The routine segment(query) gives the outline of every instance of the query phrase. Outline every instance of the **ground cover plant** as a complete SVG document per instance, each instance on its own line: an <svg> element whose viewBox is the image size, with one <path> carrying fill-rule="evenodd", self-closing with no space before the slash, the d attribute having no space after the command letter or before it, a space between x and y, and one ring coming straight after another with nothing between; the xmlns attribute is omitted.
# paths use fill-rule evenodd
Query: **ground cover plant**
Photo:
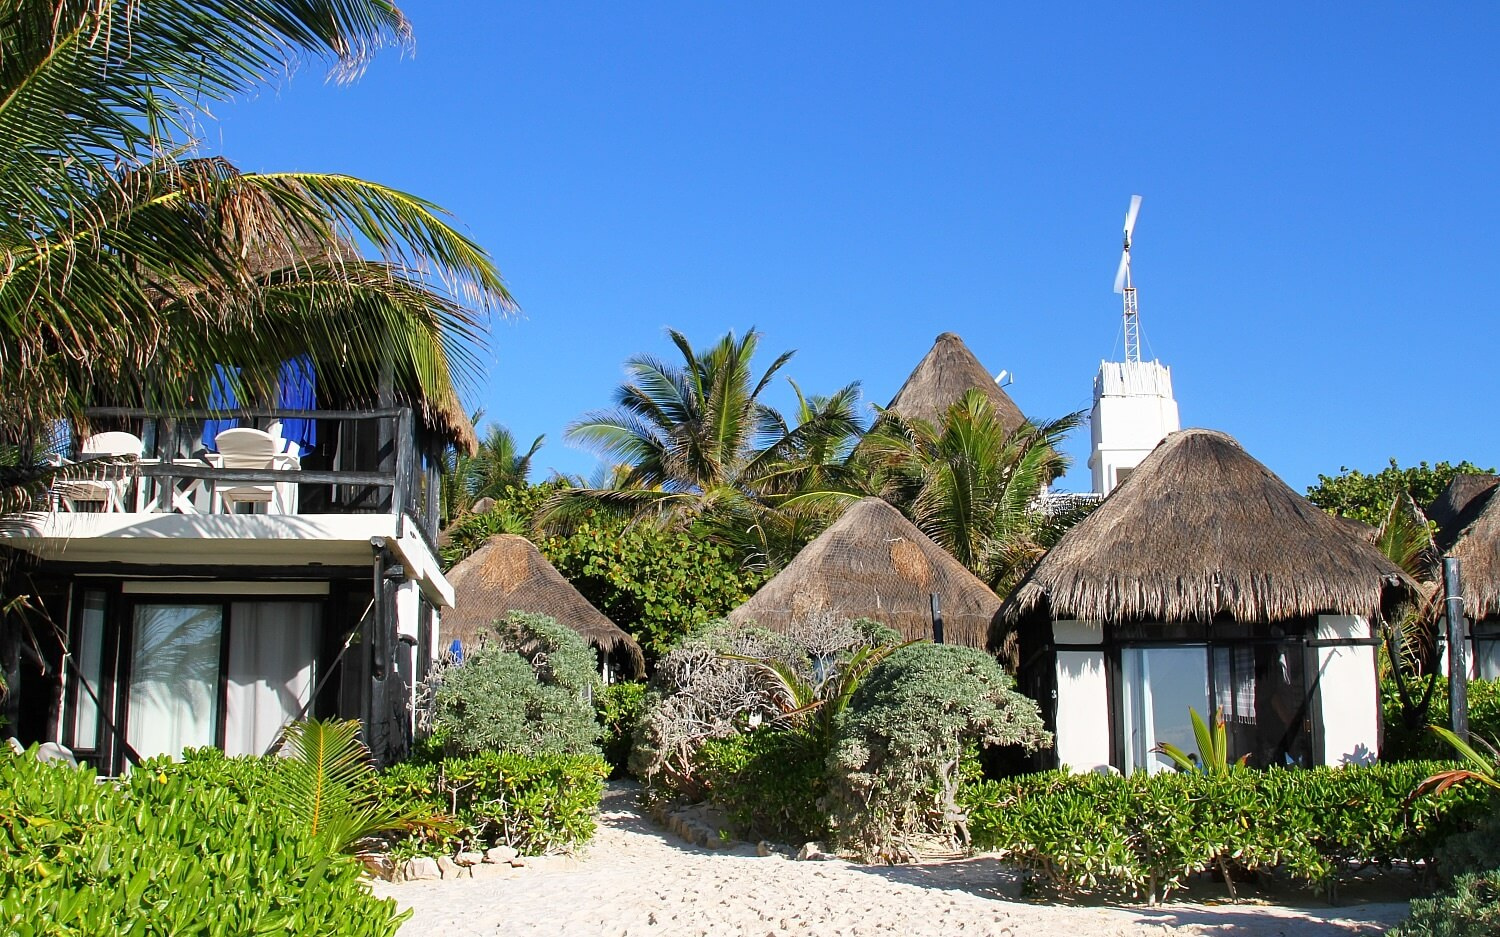
<svg viewBox="0 0 1500 937"><path fill-rule="evenodd" d="M1449 720L1447 680L1441 676L1436 676L1433 690L1420 724L1411 727L1403 718L1401 700L1392 682L1388 679L1381 680L1381 698L1384 735L1381 751L1381 759L1391 761L1447 759L1453 757L1453 749L1428 728L1428 724L1447 725ZM1500 740L1500 681L1477 679L1468 683L1469 724L1472 735L1477 738Z"/></svg>
<svg viewBox="0 0 1500 937"><path fill-rule="evenodd" d="M417 829L397 840L393 852L394 858L485 850L498 845L511 846L524 856L565 850L587 842L595 831L595 818L609 768L598 755L543 754L530 757L514 753L486 752L466 757L427 757L388 767L380 773L378 785L382 799L399 810L441 813L451 822L445 827Z"/></svg>
<svg viewBox="0 0 1500 937"><path fill-rule="evenodd" d="M1413 797L1419 783L1452 763L1413 762L1362 767L1258 770L1234 767L1223 773L1169 772L1128 776L1051 772L970 785L963 791L975 847L1003 852L1011 860L1036 873L1042 885L1059 893L1157 899L1170 895L1197 873L1217 868L1230 883L1240 873L1272 872L1313 887L1331 888L1351 865L1425 862L1441 854L1445 840L1478 824L1491 809L1491 795L1477 785Z"/></svg>
<svg viewBox="0 0 1500 937"><path fill-rule="evenodd" d="M67 937L117 933L139 935L237 935L255 933L312 933L341 937L389 937L405 917L391 900L374 898L361 878L364 866L344 849L350 837L371 830L369 810L383 812L383 806L363 799L361 780L321 807L290 799L298 782L279 780L291 759L227 758L215 750L187 751L183 764L155 758L137 767L125 781L100 783L92 769L38 761L34 756L0 751L0 932L28 937Z"/></svg>

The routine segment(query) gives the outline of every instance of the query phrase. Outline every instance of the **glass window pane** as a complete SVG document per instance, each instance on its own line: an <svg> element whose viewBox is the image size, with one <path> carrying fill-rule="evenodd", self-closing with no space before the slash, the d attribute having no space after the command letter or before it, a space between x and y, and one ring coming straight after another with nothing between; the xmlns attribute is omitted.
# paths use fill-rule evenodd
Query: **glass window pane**
<svg viewBox="0 0 1500 937"><path fill-rule="evenodd" d="M1145 770L1153 773L1171 768L1172 761L1150 750L1160 743L1169 742L1191 753L1197 750L1189 709L1195 709L1201 716L1208 711L1208 652L1203 646L1156 648L1125 648L1122 653L1122 673L1127 772Z"/></svg>
<svg viewBox="0 0 1500 937"><path fill-rule="evenodd" d="M220 605L142 605L136 606L129 686L128 741L142 757L164 754L179 758L184 747L201 747L214 745L218 716L218 691L222 618Z"/></svg>
<svg viewBox="0 0 1500 937"><path fill-rule="evenodd" d="M84 593L78 629L71 649L76 666L75 677L77 681L72 728L72 747L81 750L94 750L98 748L99 708L96 699L101 692L102 652L107 598L103 591L90 590Z"/></svg>
<svg viewBox="0 0 1500 937"><path fill-rule="evenodd" d="M225 751L229 754L263 754L274 741L284 725L297 717L310 697L314 679L314 661L320 604L309 602L237 602L232 605L227 682Z"/></svg>

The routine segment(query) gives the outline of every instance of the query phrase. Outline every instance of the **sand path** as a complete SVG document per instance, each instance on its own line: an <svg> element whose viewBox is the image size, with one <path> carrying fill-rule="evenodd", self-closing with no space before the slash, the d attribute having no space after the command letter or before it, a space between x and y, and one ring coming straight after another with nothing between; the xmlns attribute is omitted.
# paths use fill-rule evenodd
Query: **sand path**
<svg viewBox="0 0 1500 937"><path fill-rule="evenodd" d="M784 937L863 937L867 935L1005 935L1049 937L1132 937L1169 934L1230 935L1237 937L1347 937L1379 934L1406 915L1406 904L1371 904L1331 909L1171 904L1161 909L1057 906L1006 900L999 895L1003 874L995 860L982 858L930 865L889 868L860 866L839 861L811 862L711 851L686 845L642 815L632 789L612 786L605 798L598 835L581 859L545 858L509 877L376 885L376 891L415 911L399 937L497 937L501 935L566 935L570 937Z"/></svg>

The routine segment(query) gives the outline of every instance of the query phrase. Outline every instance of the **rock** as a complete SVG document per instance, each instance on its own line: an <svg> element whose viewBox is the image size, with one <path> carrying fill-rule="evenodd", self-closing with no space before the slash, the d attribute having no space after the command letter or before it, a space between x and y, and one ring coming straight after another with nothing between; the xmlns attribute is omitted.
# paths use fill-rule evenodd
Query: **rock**
<svg viewBox="0 0 1500 937"><path fill-rule="evenodd" d="M441 874L442 879L446 880L468 876L468 868L459 866L451 857L445 855L438 857L436 861Z"/></svg>
<svg viewBox="0 0 1500 937"><path fill-rule="evenodd" d="M388 856L376 854L358 856L368 873L373 877L385 881L395 881L396 872L394 864Z"/></svg>
<svg viewBox="0 0 1500 937"><path fill-rule="evenodd" d="M402 869L402 876L404 880L411 881L440 879L442 875L438 863L430 857L416 857L407 861Z"/></svg>
<svg viewBox="0 0 1500 937"><path fill-rule="evenodd" d="M525 857L518 855L511 858L508 862L509 865L514 868L521 868L527 866L527 861Z"/></svg>
<svg viewBox="0 0 1500 937"><path fill-rule="evenodd" d="M470 867L478 865L485 859L479 852L459 852L454 858L457 865L466 867Z"/></svg>
<svg viewBox="0 0 1500 937"><path fill-rule="evenodd" d="M820 861L833 859L835 856L827 852L822 844L817 842L807 842L801 848L795 858L800 861Z"/></svg>
<svg viewBox="0 0 1500 937"><path fill-rule="evenodd" d="M761 857L767 857L779 854L773 844L765 840L761 840L756 845L756 854Z"/></svg>
<svg viewBox="0 0 1500 937"><path fill-rule="evenodd" d="M506 864L518 856L517 850L510 846L506 845L497 845L487 850L484 855L484 861L489 863L502 864Z"/></svg>
<svg viewBox="0 0 1500 937"><path fill-rule="evenodd" d="M485 514L493 512L496 506L496 502L494 498L488 497L484 497L475 502L470 509L473 514Z"/></svg>
<svg viewBox="0 0 1500 937"><path fill-rule="evenodd" d="M471 877L478 879L483 878L494 878L509 877L515 873L508 864L482 863L472 866L469 870Z"/></svg>

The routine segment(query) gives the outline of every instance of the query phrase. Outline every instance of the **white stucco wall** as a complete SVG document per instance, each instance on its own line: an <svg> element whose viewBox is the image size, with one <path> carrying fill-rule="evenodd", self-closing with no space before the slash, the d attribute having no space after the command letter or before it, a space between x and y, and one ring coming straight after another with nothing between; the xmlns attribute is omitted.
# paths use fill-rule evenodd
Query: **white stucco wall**
<svg viewBox="0 0 1500 937"><path fill-rule="evenodd" d="M1364 764L1372 762L1378 756L1379 712L1375 648L1371 645L1316 647L1318 690L1317 710L1321 715L1322 763L1329 765ZM1317 640L1332 640L1371 637L1370 626L1360 617L1324 615L1318 617Z"/></svg>
<svg viewBox="0 0 1500 937"><path fill-rule="evenodd" d="M1056 654L1057 702L1056 750L1059 764L1078 772L1086 772L1110 764L1110 709L1103 648L1096 650L1058 650ZM1054 641L1061 645L1100 645L1103 631L1096 622L1061 620L1053 624Z"/></svg>
<svg viewBox="0 0 1500 937"><path fill-rule="evenodd" d="M1170 369L1155 361L1142 362L1102 362L1094 387L1094 404L1090 419L1092 444L1089 458L1094 492L1107 495L1117 484L1119 469L1136 467L1169 433L1180 430L1180 419L1171 384Z"/></svg>

